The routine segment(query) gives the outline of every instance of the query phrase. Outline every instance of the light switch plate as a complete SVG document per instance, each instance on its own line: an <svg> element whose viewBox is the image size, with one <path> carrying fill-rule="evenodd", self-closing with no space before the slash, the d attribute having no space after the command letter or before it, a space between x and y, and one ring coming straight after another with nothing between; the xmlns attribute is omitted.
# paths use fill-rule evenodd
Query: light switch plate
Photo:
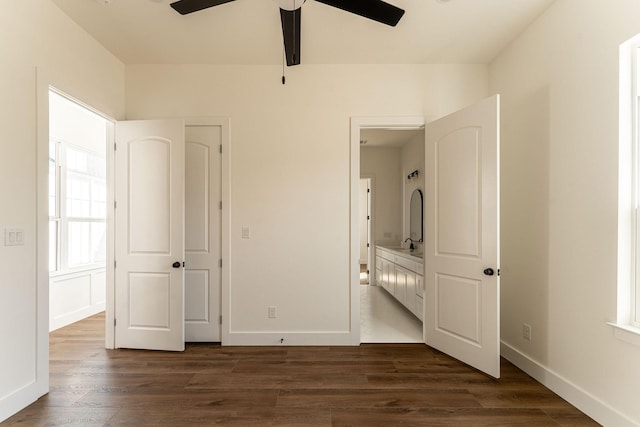
<svg viewBox="0 0 640 427"><path fill-rule="evenodd" d="M24 245L24 229L4 229L4 242L5 246L20 246Z"/></svg>

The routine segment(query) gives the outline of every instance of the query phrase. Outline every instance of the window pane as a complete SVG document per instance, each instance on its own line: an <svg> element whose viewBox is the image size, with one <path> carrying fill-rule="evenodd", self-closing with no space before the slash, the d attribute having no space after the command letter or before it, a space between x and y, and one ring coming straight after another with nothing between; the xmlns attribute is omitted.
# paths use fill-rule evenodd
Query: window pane
<svg viewBox="0 0 640 427"><path fill-rule="evenodd" d="M89 251L90 243L90 223L80 222L68 222L68 267L76 267L90 263L90 255Z"/></svg>
<svg viewBox="0 0 640 427"><path fill-rule="evenodd" d="M57 252L58 244L58 221L49 221L49 271L52 272L57 270L57 258L58 250Z"/></svg>
<svg viewBox="0 0 640 427"><path fill-rule="evenodd" d="M69 233L68 234L69 239L68 244L68 263L71 268L89 264L102 263L106 261L106 224L102 222L92 222L70 221L68 224Z"/></svg>
<svg viewBox="0 0 640 427"><path fill-rule="evenodd" d="M67 217L86 218L90 218L91 216L90 208L91 198L91 183L89 179L76 174L68 173L67 178Z"/></svg>
<svg viewBox="0 0 640 427"><path fill-rule="evenodd" d="M106 219L106 163L105 159L97 155L72 148L67 146L67 178L66 189L67 217L82 218Z"/></svg>
<svg viewBox="0 0 640 427"><path fill-rule="evenodd" d="M92 263L102 263L106 262L106 223L91 223L91 247Z"/></svg>
<svg viewBox="0 0 640 427"><path fill-rule="evenodd" d="M93 181L91 187L91 216L95 218L106 218L106 183L99 181Z"/></svg>

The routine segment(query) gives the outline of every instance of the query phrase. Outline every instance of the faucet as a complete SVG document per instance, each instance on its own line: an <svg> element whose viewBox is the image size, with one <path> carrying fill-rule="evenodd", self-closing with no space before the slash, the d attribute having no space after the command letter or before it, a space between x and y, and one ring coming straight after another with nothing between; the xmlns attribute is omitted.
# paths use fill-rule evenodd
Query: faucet
<svg viewBox="0 0 640 427"><path fill-rule="evenodd" d="M415 249L413 240L411 239L413 238L408 237L408 238L404 240L404 244L405 243L408 241L410 241L411 242L409 248L410 251L413 251Z"/></svg>

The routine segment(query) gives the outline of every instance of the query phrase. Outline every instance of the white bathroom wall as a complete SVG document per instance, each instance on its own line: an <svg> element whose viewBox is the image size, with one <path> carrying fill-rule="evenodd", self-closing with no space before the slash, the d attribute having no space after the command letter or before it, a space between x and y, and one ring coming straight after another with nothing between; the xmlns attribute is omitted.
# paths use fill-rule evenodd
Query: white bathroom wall
<svg viewBox="0 0 640 427"><path fill-rule="evenodd" d="M424 209L425 185L425 134L422 130L401 148L401 177L403 185L402 201L403 215L403 232L402 234L403 240L410 236L410 211L409 209L413 192L418 189L422 191L423 195L423 211ZM419 172L419 176L408 181L407 175L416 170ZM423 243L414 243L415 248L421 248Z"/></svg>
<svg viewBox="0 0 640 427"><path fill-rule="evenodd" d="M48 302L46 261L41 276L45 280L37 284L36 275L37 262L36 249L36 141L37 135L36 66L61 89L116 118L122 117L124 109L124 66L62 13L48 0L22 0L14 2L3 2L0 18L0 127L3 133L0 144L0 191L4 202L0 204L0 233L7 228L24 229L25 242L24 246L5 246L0 242L0 329L0 421L45 393L48 386L48 364L38 364L37 356L46 357L48 350Z"/></svg>
<svg viewBox="0 0 640 427"><path fill-rule="evenodd" d="M280 84L281 68L273 66L132 65L126 68L127 114L128 119L193 116L229 116L231 121L230 176L230 228L230 311L227 326L235 342L276 343L286 331L288 344L319 341L325 334L348 333L350 326L350 193L350 117L357 116L423 115L440 116L487 96L487 67L480 65L303 65L287 69L287 85ZM267 319L267 306L277 306L277 319ZM241 239L242 226L251 227L251 239Z"/></svg>
<svg viewBox="0 0 640 427"><path fill-rule="evenodd" d="M402 190L400 149L385 147L360 147L360 170L361 176L372 177L374 198L372 207L373 213L374 235L371 244L399 244L402 237Z"/></svg>
<svg viewBox="0 0 640 427"><path fill-rule="evenodd" d="M547 12L495 59L491 66L491 92L500 92L502 105L502 229L502 352L605 426L640 425L640 407L637 400L640 381L640 347L618 340L607 322L616 320L617 280L618 108L619 44L640 32L640 2L633 0L557 0ZM531 324L531 341L523 340L522 323Z"/></svg>
<svg viewBox="0 0 640 427"><path fill-rule="evenodd" d="M369 199L370 196L369 179L361 179L359 189L359 219L360 241L360 247L359 264L368 264L368 259L369 247L366 245L370 244L369 239L369 226L370 216L368 211Z"/></svg>

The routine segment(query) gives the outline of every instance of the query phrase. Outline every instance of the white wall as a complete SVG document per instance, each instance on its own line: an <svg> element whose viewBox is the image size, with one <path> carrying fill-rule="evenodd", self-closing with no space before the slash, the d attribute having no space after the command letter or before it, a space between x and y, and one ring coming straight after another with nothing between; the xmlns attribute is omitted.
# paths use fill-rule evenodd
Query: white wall
<svg viewBox="0 0 640 427"><path fill-rule="evenodd" d="M281 71L277 66L133 65L126 68L127 115L129 119L184 116L227 116L231 118L230 203L230 317L227 321L231 332L269 336L263 343L276 343L277 334L286 331L305 335L348 331L350 326L349 228L350 224L350 116L430 115L439 116L487 96L487 67L482 65L407 66L403 65L356 65L340 66L304 65L287 69L287 85L280 84ZM267 306L278 306L278 319L267 319ZM251 226L251 240L241 240L241 226ZM295 345L296 336L286 342Z"/></svg>
<svg viewBox="0 0 640 427"><path fill-rule="evenodd" d="M3 3L0 16L0 127L3 133L0 143L0 193L4 201L0 205L0 232L5 228L20 228L25 230L25 246L0 246L0 363L0 421L44 393L48 385L46 366L37 366L36 354L46 352L48 342L45 329L44 336L37 336L38 318L36 314L37 294L46 297L46 283L36 284L36 67L41 67L58 87L114 117L122 117L124 109L124 66L74 24L48 0L22 0Z"/></svg>
<svg viewBox="0 0 640 427"><path fill-rule="evenodd" d="M425 131L417 133L409 142L402 147L401 154L401 161L403 189L403 200L402 204L403 212L403 232L402 236L403 240L410 236L410 207L412 194L416 190L421 190L423 195L423 212L424 210L425 184ZM408 180L407 175L416 170L419 172L419 176ZM415 248L422 248L422 243L414 243Z"/></svg>
<svg viewBox="0 0 640 427"><path fill-rule="evenodd" d="M359 264L368 264L369 247L367 245L373 242L370 238L369 233L369 222L371 216L369 212L369 202L370 196L369 179L360 179L359 202L359 219L360 241L360 247Z"/></svg>
<svg viewBox="0 0 640 427"><path fill-rule="evenodd" d="M631 425L629 418L639 425L638 385L640 381L640 348L618 340L606 321L616 321L618 108L618 48L620 43L640 32L640 1L559 0L491 64L491 91L502 94L502 338L506 349L545 382L552 385L598 421L610 425ZM521 329L523 322L532 326L531 343L522 339Z"/></svg>
<svg viewBox="0 0 640 427"><path fill-rule="evenodd" d="M402 237L402 205L401 152L399 148L381 147L361 147L360 152L360 175L374 178L372 182L373 202L372 208L373 226L374 226L372 244L400 244Z"/></svg>

